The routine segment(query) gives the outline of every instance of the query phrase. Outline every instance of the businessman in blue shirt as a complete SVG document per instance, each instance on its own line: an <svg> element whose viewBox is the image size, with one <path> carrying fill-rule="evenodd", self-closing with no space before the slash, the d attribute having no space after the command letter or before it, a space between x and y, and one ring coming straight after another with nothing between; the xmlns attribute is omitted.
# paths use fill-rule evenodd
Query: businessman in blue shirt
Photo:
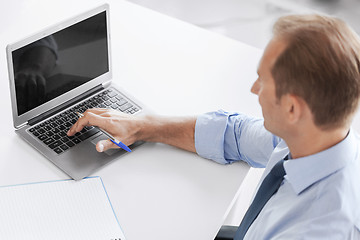
<svg viewBox="0 0 360 240"><path fill-rule="evenodd" d="M179 147L224 164L242 160L254 167L265 168L257 193L249 210L242 223L236 233L235 239L360 239L360 139L351 127L351 123L359 104L360 94L360 39L343 21L331 17L315 15L294 15L280 18L274 25L272 38L265 50L258 68L258 79L254 82L251 91L257 95L262 109L263 119L252 118L243 114L218 111L192 117L131 116L107 109L90 109L69 131L68 135L73 135L87 125L95 125L104 129L127 145L139 140L161 142ZM97 144L97 150L101 152L116 146L106 139ZM279 177L279 184L265 201L266 190L272 187L271 178Z"/></svg>

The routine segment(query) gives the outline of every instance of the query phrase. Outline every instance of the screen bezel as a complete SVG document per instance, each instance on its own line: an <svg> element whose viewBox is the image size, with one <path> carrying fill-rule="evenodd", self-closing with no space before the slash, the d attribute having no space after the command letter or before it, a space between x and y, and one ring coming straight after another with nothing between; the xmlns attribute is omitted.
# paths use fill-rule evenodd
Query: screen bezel
<svg viewBox="0 0 360 240"><path fill-rule="evenodd" d="M109 7L107 3L96 8L69 19L50 27L46 28L46 29L7 46L6 50L7 54L9 78L10 84L10 90L14 127L17 129L24 125L31 119L60 105L85 92L101 84L107 83L111 80L112 76L111 51L110 40ZM51 100L43 104L20 115L18 115L18 111L16 99L15 85L12 52L47 36L64 29L70 26L105 11L106 15L107 36L108 46L108 56L109 70L105 73Z"/></svg>

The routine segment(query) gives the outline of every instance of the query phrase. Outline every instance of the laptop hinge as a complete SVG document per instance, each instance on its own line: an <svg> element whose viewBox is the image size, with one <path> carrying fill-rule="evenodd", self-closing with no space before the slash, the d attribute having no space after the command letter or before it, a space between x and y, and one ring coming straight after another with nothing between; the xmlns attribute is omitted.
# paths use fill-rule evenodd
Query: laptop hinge
<svg viewBox="0 0 360 240"><path fill-rule="evenodd" d="M20 129L28 124L28 121L25 122L17 126L15 126L16 129Z"/></svg>
<svg viewBox="0 0 360 240"><path fill-rule="evenodd" d="M109 81L105 81L107 82L102 83L103 88L106 88L110 86L112 82L111 80Z"/></svg>
<svg viewBox="0 0 360 240"><path fill-rule="evenodd" d="M28 125L32 126L51 116L67 108L84 99L90 96L99 91L103 90L105 88L101 85L99 85L74 98L48 111L33 118L28 121Z"/></svg>

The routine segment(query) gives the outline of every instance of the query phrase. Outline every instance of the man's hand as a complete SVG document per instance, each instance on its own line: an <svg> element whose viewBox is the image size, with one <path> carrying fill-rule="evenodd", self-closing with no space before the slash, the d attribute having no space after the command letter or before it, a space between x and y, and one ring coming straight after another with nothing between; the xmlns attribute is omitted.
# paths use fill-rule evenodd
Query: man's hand
<svg viewBox="0 0 360 240"><path fill-rule="evenodd" d="M119 111L108 109L89 109L84 113L84 117L78 119L78 121L68 130L68 136L71 136L80 131L86 126L96 126L101 128L108 132L118 140L122 142L126 145L130 145L137 141L144 141L159 142L171 145L190 151L195 152L194 134L195 128L196 117L166 117L151 115L131 115L119 112ZM112 148L119 148L109 140L98 141L96 147L97 151L102 152Z"/></svg>
<svg viewBox="0 0 360 240"><path fill-rule="evenodd" d="M71 136L80 131L86 126L97 126L103 129L108 132L112 135L118 140L122 142L127 146L132 144L139 139L138 132L140 131L141 127L145 121L144 117L140 117L134 116L109 109L105 109L96 108L92 109L88 109L84 114L84 117L79 118L77 122L70 128L68 132L68 136ZM96 146L97 151L102 152L107 150L111 148L119 148L109 140L104 140L98 142Z"/></svg>

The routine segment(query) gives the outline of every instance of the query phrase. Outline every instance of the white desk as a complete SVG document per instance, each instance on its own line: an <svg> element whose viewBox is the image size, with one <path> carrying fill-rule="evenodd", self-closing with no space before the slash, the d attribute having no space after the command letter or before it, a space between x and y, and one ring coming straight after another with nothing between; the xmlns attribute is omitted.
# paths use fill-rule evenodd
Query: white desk
<svg viewBox="0 0 360 240"><path fill-rule="evenodd" d="M218 35L129 3L117 0L110 1L114 80L157 112L166 115L191 115L222 108L231 111L239 110L258 116L262 116L256 97L250 94L250 87L256 76L256 70L261 51ZM241 183L248 170L247 165L239 163L223 166L190 153L160 144L145 144L132 153L125 156L94 174L102 177L120 223L128 240L155 239L185 239L208 240L213 238L225 219L239 191ZM55 1L17 0L1 3L0 12L0 100L2 109L0 143L2 155L0 161L0 185L5 185L48 180L67 179L66 175L16 135L13 131L5 49L5 45L65 19L104 2L96 0L69 0Z"/></svg>

